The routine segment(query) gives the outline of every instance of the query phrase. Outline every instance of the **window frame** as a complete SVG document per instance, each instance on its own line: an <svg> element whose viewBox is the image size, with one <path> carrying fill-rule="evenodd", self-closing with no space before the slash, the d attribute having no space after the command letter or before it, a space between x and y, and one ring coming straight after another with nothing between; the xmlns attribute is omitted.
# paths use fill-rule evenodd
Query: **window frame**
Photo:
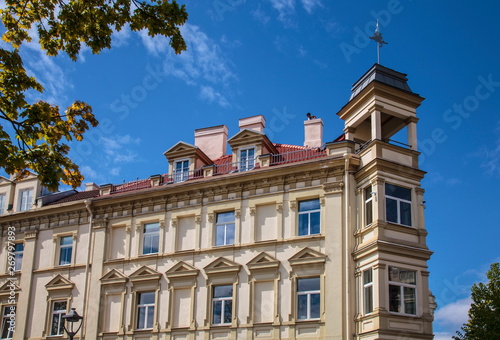
<svg viewBox="0 0 500 340"><path fill-rule="evenodd" d="M142 233L141 238L141 248L140 255L144 255L159 254L160 250L160 233L161 229L160 222L158 221L156 222L146 222L141 224ZM146 242L146 237L153 237L155 236L157 237L157 241L156 245L157 249L156 252L151 251L149 252L145 252L146 250L145 246ZM152 225L154 224L158 225L157 226L158 231L154 231L146 232L146 228L148 225Z"/></svg>
<svg viewBox="0 0 500 340"><path fill-rule="evenodd" d="M51 300L50 316L49 321L49 336L57 336L64 335L64 319L61 318L68 313L68 308L69 304L67 300ZM58 322L58 331L61 333L53 334L54 316L55 318L57 314ZM55 308L55 304L58 303L62 303L62 302L66 304L66 308L63 313L63 309L58 309L56 312Z"/></svg>
<svg viewBox="0 0 500 340"><path fill-rule="evenodd" d="M241 172L253 170L255 167L255 162L257 158L256 153L256 149L255 145L250 147L242 148L238 150L238 171ZM249 158L248 153L251 149L253 152L252 158ZM246 153L245 157L241 154Z"/></svg>
<svg viewBox="0 0 500 340"><path fill-rule="evenodd" d="M226 211L216 212L215 220L214 245L215 247L234 245L236 236L236 215L234 210L229 210L231 211ZM223 214L227 214L228 213L232 213L232 222L218 222L219 216ZM223 243L218 245L218 237L219 227L224 227ZM229 243L228 236L228 228L231 228L232 224L232 230L233 238L232 243Z"/></svg>
<svg viewBox="0 0 500 340"><path fill-rule="evenodd" d="M0 339L12 339L14 331L15 325L15 318L13 322L10 319L12 308L14 308L14 315L17 308L17 306L15 305L2 305L2 321L0 333ZM4 337L4 332L7 331L6 337ZM14 323L14 328L13 326Z"/></svg>
<svg viewBox="0 0 500 340"><path fill-rule="evenodd" d="M220 284L216 285L211 285L211 295L212 299L211 300L211 325L231 325L233 318L234 294L234 284ZM231 291L231 296L215 297L215 290L220 287L230 287ZM220 322L218 323L215 322L215 303L221 302L221 307ZM227 302L230 302L229 308L230 310L230 322L224 322L225 318L224 317L227 306Z"/></svg>
<svg viewBox="0 0 500 340"><path fill-rule="evenodd" d="M322 305L321 300L321 276L314 276L310 277L300 277L296 279L296 305L297 321L321 320L321 309ZM307 280L310 279L318 279L318 290L306 290L300 291L299 288L301 280ZM300 318L299 307L300 309L299 296L304 296L304 294L307 298L306 303L307 312L306 318ZM311 299L311 295L318 295L318 309L317 311L318 317L311 317L312 304Z"/></svg>
<svg viewBox="0 0 500 340"><path fill-rule="evenodd" d="M58 261L57 259L58 266L64 266L71 265L73 262L73 253L74 239L73 241L74 236L72 235L60 235L58 239ZM69 248L70 249L69 254L69 262L65 263L61 263L61 262L63 258L63 251ZM61 244L64 238L65 239L67 238L71 238L71 244Z"/></svg>
<svg viewBox="0 0 500 340"><path fill-rule="evenodd" d="M390 313L402 315L417 316L418 312L417 295L417 285L418 287L417 274L418 274L417 270L412 270L404 268L393 266L389 266L388 271L388 309ZM401 282L397 281L391 281L391 268L402 270L409 272L413 272L415 284ZM414 313L410 313L406 312L405 295L405 288L409 289L413 289ZM399 311L395 311L391 310L391 286L395 287L399 287Z"/></svg>
<svg viewBox="0 0 500 340"><path fill-rule="evenodd" d="M413 210L412 199L412 188L405 187L398 185L389 183L385 183L384 187L385 193L385 203L386 207L385 211L386 215L386 222L398 224L403 226L412 227L413 225L413 215L412 208ZM387 186L389 185L410 191L410 201L400 197L392 196L387 193ZM396 213L397 221L389 221L388 216L388 212L389 208L388 204L388 200L392 200L396 202ZM409 212L409 223L411 224L406 224L402 223L402 215L401 210L402 212L401 205L403 203L409 204L410 207Z"/></svg>
<svg viewBox="0 0 500 340"><path fill-rule="evenodd" d="M373 294L374 290L373 283L373 270L374 269L371 268L367 269L362 272L363 288L363 312L365 315L370 314L374 312L374 298ZM369 281L366 280L368 272L370 274Z"/></svg>
<svg viewBox="0 0 500 340"><path fill-rule="evenodd" d="M374 200L373 195L374 194L372 185L370 185L364 189L364 224L366 228L372 224L373 224L373 213L374 203L373 205Z"/></svg>
<svg viewBox="0 0 500 340"><path fill-rule="evenodd" d="M310 199L305 199L297 201L297 211L298 209L297 218L297 235L302 236L321 235L321 202L319 198L312 198ZM317 233L311 233L311 215L318 213L319 221L318 225L319 229ZM309 210L301 211L301 204L307 202L311 201L317 201L318 205L318 208ZM301 227L300 223L302 215L308 215L307 233L301 235Z"/></svg>
<svg viewBox="0 0 500 340"><path fill-rule="evenodd" d="M136 293L136 304L135 317L136 315L135 322L135 329L140 330L148 330L153 329L155 324L156 302L156 291L142 291ZM141 304L140 301L142 294L153 294L153 303L147 303ZM140 309L145 307L144 320L144 328L139 328L139 324L141 320L139 316L140 316ZM152 307L152 311L153 319L151 322L151 327L147 327L147 323L150 321L148 317L149 311Z"/></svg>
<svg viewBox="0 0 500 340"><path fill-rule="evenodd" d="M34 189L32 188L26 188L24 189L20 189L19 192L18 207L18 211L22 212L23 211L29 211L31 208L33 204L33 193ZM24 200L24 195L25 193L29 193L28 197L27 197L25 202L23 202Z"/></svg>
<svg viewBox="0 0 500 340"><path fill-rule="evenodd" d="M174 161L173 168L173 179L174 183L180 183L185 181L189 179L190 164L190 160L188 159L182 159ZM177 165L181 163L181 168L179 172L178 173ZM187 163L187 167L183 167L184 163Z"/></svg>
<svg viewBox="0 0 500 340"><path fill-rule="evenodd" d="M14 244L14 259L15 263L14 267L14 271L21 271L22 267L22 262L24 250L24 242L19 242ZM19 250L15 249L19 246L22 246L22 250ZM19 261L19 265L18 267L18 263Z"/></svg>

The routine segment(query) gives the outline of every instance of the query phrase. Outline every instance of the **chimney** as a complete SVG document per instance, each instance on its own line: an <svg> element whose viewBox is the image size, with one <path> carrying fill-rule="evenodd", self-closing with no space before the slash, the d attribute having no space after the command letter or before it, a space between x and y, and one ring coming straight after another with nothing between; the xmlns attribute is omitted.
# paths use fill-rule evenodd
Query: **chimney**
<svg viewBox="0 0 500 340"><path fill-rule="evenodd" d="M323 144L323 121L319 118L304 121L304 130L305 136L304 145L311 148L316 147L321 147Z"/></svg>
<svg viewBox="0 0 500 340"><path fill-rule="evenodd" d="M90 191L99 189L99 185L95 184L97 183L89 182L91 183L86 183L85 186L85 191Z"/></svg>
<svg viewBox="0 0 500 340"><path fill-rule="evenodd" d="M246 129L257 131L257 132L264 133L265 123L265 117L262 115L259 115L255 116L239 119L239 125L240 131Z"/></svg>
<svg viewBox="0 0 500 340"><path fill-rule="evenodd" d="M205 128L195 130L195 146L199 147L212 161L223 156L226 155L228 130L227 126L223 125Z"/></svg>

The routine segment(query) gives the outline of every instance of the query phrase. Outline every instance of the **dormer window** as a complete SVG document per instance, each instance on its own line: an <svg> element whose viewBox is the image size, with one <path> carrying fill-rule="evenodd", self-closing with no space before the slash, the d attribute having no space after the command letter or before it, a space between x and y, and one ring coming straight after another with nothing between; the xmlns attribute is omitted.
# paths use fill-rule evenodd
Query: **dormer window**
<svg viewBox="0 0 500 340"><path fill-rule="evenodd" d="M174 182L176 183L185 181L189 179L189 160L179 160L181 161L176 161L174 165Z"/></svg>
<svg viewBox="0 0 500 340"><path fill-rule="evenodd" d="M239 171L245 171L252 170L255 166L255 148L251 147L253 148L248 148L240 150L239 161Z"/></svg>
<svg viewBox="0 0 500 340"><path fill-rule="evenodd" d="M26 211L30 209L32 205L32 199L33 189L25 189L20 191L19 200L19 211Z"/></svg>

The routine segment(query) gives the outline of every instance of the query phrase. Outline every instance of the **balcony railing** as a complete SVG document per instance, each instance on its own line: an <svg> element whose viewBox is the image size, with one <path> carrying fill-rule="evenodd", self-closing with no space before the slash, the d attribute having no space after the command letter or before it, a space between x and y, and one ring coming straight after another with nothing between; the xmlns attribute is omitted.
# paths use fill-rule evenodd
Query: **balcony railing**
<svg viewBox="0 0 500 340"><path fill-rule="evenodd" d="M269 166L272 166L297 162L317 158L324 157L328 154L325 149L317 148L311 148L309 149L303 149L274 155L274 154L269 155ZM219 164L214 164L212 175L214 176L253 170L262 167L257 158L254 162L249 161ZM183 182L196 179L203 178L205 175L204 167L189 171L180 171L162 175L155 185L162 185ZM111 194L119 193L148 188L153 187L153 178L147 179L137 180L126 183L111 186Z"/></svg>

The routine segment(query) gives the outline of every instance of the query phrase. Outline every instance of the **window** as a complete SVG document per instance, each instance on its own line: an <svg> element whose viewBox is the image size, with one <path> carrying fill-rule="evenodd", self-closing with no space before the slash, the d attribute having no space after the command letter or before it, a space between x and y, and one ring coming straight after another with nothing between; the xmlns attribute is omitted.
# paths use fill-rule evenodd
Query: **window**
<svg viewBox="0 0 500 340"><path fill-rule="evenodd" d="M148 329L153 328L154 319L155 301L155 292L144 292L138 294L137 315L137 329Z"/></svg>
<svg viewBox="0 0 500 340"><path fill-rule="evenodd" d="M149 254L158 253L159 243L159 223L158 222L154 223L149 223L144 225L143 234L143 245L142 254Z"/></svg>
<svg viewBox="0 0 500 340"><path fill-rule="evenodd" d="M52 310L50 330L50 335L63 335L64 333L63 322L64 324L64 319L61 318L65 315L66 315L67 307L67 302L65 301L54 301L52 306Z"/></svg>
<svg viewBox="0 0 500 340"><path fill-rule="evenodd" d="M213 291L212 306L213 324L230 324L232 321L232 309L233 289L233 285L225 285L221 286L214 286Z"/></svg>
<svg viewBox="0 0 500 340"><path fill-rule="evenodd" d="M4 306L3 310L2 319L1 339L12 339L13 333L15 326L15 319L11 320L11 316L15 316L16 308L15 304L10 306Z"/></svg>
<svg viewBox="0 0 500 340"><path fill-rule="evenodd" d="M217 213L216 224L216 230L215 245L217 246L226 245L230 245L234 244L235 224L235 218L234 211L229 212Z"/></svg>
<svg viewBox="0 0 500 340"><path fill-rule="evenodd" d="M299 202L299 221L298 234L299 236L316 234L320 234L320 204L319 199L313 199Z"/></svg>
<svg viewBox="0 0 500 340"><path fill-rule="evenodd" d="M389 267L389 311L398 313L416 315L416 271L409 270L393 267Z"/></svg>
<svg viewBox="0 0 500 340"><path fill-rule="evenodd" d="M64 236L60 238L59 245L60 249L59 250L59 265L67 265L71 264L72 255L73 241L73 237L71 236Z"/></svg>
<svg viewBox="0 0 500 340"><path fill-rule="evenodd" d="M239 167L239 171L246 171L251 170L254 168L255 164L255 149L253 148L248 148L250 149L246 149L240 150Z"/></svg>
<svg viewBox="0 0 500 340"><path fill-rule="evenodd" d="M33 190L31 189L20 190L19 205L19 211L25 211L30 209L32 204L32 194Z"/></svg>
<svg viewBox="0 0 500 340"><path fill-rule="evenodd" d="M6 196L5 194L1 194L0 197L0 215L4 214L5 212Z"/></svg>
<svg viewBox="0 0 500 340"><path fill-rule="evenodd" d="M373 312L373 274L372 269L368 269L368 270L363 271L363 279L364 301L364 313L367 314Z"/></svg>
<svg viewBox="0 0 500 340"><path fill-rule="evenodd" d="M297 280L297 316L299 320L320 319L320 280L319 276L314 278L303 278Z"/></svg>
<svg viewBox="0 0 500 340"><path fill-rule="evenodd" d="M175 183L182 182L188 180L189 176L189 160L181 160L183 161L179 161L175 162L174 177L174 181Z"/></svg>
<svg viewBox="0 0 500 340"><path fill-rule="evenodd" d="M386 203L386 221L396 223L408 226L411 226L411 190L406 188L401 187L386 183L385 185Z"/></svg>
<svg viewBox="0 0 500 340"><path fill-rule="evenodd" d="M24 247L24 243L18 243L16 244L15 245L14 254L15 262L14 269L15 271L19 271L21 270L22 262Z"/></svg>
<svg viewBox="0 0 500 340"><path fill-rule="evenodd" d="M373 221L373 201L372 190L372 186L370 186L365 189L365 224L366 226L370 225Z"/></svg>

